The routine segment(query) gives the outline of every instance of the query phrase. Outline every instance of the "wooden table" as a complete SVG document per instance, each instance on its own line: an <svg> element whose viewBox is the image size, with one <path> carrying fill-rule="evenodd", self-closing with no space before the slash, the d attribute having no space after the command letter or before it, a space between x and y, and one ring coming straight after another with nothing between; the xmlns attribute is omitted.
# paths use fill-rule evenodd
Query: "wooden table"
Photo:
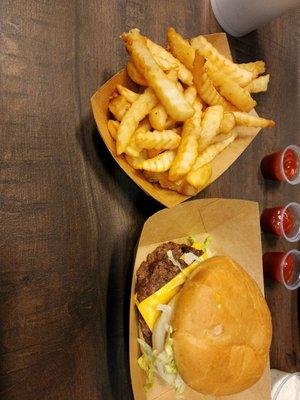
<svg viewBox="0 0 300 400"><path fill-rule="evenodd" d="M59 400L130 399L131 395L128 361L128 305L134 247L145 219L163 207L149 198L123 173L110 156L96 130L90 107L90 97L100 85L123 66L126 58L124 47L118 37L123 31L136 26L156 41L164 43L166 28L171 25L187 36L220 31L209 7L209 1L193 1L89 0L17 1L2 0L0 4L1 54L1 137L0 202L1 228L0 265L1 271L0 294L0 400ZM264 58L271 74L270 91L259 96L258 113L277 120L275 129L262 132L234 165L210 187L200 194L198 198L211 197L239 198L259 201L261 207L283 204L289 200L299 200L299 187L266 183L259 173L259 162L263 155L298 140L299 110L296 105L297 85L296 28L300 18L295 13L281 18L268 26L240 39L229 38L235 58L239 63ZM296 292L290 293L281 286L266 282L267 299L273 315L274 336L271 352L271 367L289 371L300 370L299 324ZM263 249L286 250L294 246L263 235Z"/></svg>

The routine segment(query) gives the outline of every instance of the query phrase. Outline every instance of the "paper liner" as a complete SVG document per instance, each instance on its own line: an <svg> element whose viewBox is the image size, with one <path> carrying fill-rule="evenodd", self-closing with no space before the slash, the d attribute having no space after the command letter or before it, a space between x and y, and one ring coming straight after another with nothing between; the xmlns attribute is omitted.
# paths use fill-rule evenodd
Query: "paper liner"
<svg viewBox="0 0 300 400"><path fill-rule="evenodd" d="M263 292L262 250L261 245L258 203L249 201L218 199L193 200L173 208L160 211L148 219L144 225L137 248L133 274L130 310L130 365L132 385L135 400L175 400L174 391L169 387L159 383L157 379L152 389L146 394L143 388L145 381L145 374L138 366L137 362L140 352L137 341L138 328L134 300L136 271L149 253L162 243L170 240L185 244L187 237L191 235L201 239L211 234L213 240L210 248L218 255L225 255L229 256L242 266L257 283ZM271 400L269 364L263 376L256 384L247 390L231 396L204 396L187 387L184 400Z"/></svg>
<svg viewBox="0 0 300 400"><path fill-rule="evenodd" d="M119 157L116 153L116 148L114 140L112 139L107 127L109 116L108 106L110 97L115 90L118 83L131 88L136 86L130 79L127 74L126 70L122 70L115 75L97 90L91 99L92 107L95 120L100 134L104 142L117 163L142 190L167 207L172 207L188 199L191 196L186 196L170 190L160 188L159 185L151 183L145 179L141 171L135 170L128 164L123 155ZM209 185L213 182L229 168L232 163L236 160L252 141L261 129L259 128L238 127L240 136L226 149L215 158L212 163L212 175L205 187ZM223 33L215 33L217 34L206 35L206 37L222 54L232 59L226 35Z"/></svg>

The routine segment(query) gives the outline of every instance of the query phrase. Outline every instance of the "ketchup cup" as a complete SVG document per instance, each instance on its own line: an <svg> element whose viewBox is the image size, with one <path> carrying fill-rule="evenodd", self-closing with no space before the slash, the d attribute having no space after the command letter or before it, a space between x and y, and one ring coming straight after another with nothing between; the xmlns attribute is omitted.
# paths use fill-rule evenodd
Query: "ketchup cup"
<svg viewBox="0 0 300 400"><path fill-rule="evenodd" d="M263 158L261 162L261 171L264 177L264 178L273 180L282 181L288 182L290 184L295 185L300 183L300 147L296 145L291 145L282 150L268 155Z"/></svg>
<svg viewBox="0 0 300 400"><path fill-rule="evenodd" d="M291 202L285 206L264 209L261 215L261 227L263 231L271 233L277 236L283 236L287 241L291 242L295 242L300 240L300 203Z"/></svg>
<svg viewBox="0 0 300 400"><path fill-rule="evenodd" d="M300 287L300 251L293 249L286 253L282 252L269 252L264 254L263 259L263 263L264 273L269 277L279 282L284 284L284 286L290 290L294 290Z"/></svg>

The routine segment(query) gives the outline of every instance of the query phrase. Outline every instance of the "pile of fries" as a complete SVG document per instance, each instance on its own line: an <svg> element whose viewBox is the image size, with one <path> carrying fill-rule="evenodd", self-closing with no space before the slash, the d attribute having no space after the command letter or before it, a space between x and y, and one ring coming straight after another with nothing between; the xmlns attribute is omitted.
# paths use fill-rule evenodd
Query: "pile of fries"
<svg viewBox="0 0 300 400"><path fill-rule="evenodd" d="M257 104L250 94L266 91L269 83L269 75L262 75L265 71L265 64L262 60L245 64L237 64L226 58L202 35L188 41L170 27L167 32L168 50L141 35L139 29L133 29L121 36L131 57L127 65L127 72L131 79L141 87L138 93L118 84L117 91L110 97L109 109L114 118L108 121L108 129L116 143L117 155L124 154L128 163L135 169L141 170L150 182L157 183L162 187L188 195L194 195L206 185L212 174L211 161L237 138L236 126L261 127L269 127L274 125L274 121L248 114Z"/></svg>

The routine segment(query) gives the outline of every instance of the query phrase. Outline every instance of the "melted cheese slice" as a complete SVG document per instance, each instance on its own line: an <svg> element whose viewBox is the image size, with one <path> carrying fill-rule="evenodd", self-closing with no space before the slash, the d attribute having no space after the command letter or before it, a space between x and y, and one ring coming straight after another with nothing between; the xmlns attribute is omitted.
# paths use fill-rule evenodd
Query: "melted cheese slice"
<svg viewBox="0 0 300 400"><path fill-rule="evenodd" d="M152 331L155 323L161 312L156 309L159 304L167 304L179 291L181 287L184 283L188 277L199 265L203 261L209 257L206 252L201 256L200 255L199 260L195 261L187 267L170 281L140 303L137 302L137 307L151 331ZM198 248L194 242L193 247Z"/></svg>

